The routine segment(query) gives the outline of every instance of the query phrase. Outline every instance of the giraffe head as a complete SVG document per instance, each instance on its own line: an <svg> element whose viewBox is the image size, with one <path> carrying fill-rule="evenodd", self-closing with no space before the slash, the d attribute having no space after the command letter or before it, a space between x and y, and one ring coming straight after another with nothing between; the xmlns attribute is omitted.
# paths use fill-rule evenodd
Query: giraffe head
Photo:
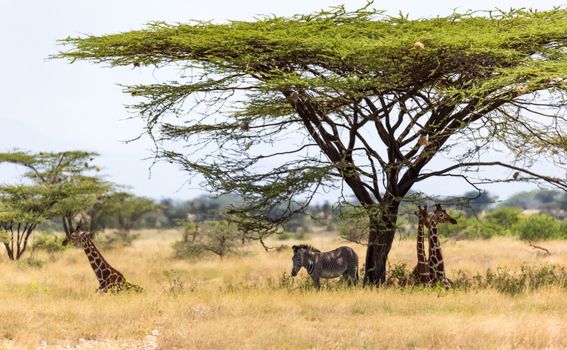
<svg viewBox="0 0 567 350"><path fill-rule="evenodd" d="M452 217L442 208L441 204L436 204L436 208L432 215L432 217L435 221L437 223L448 223L455 224L458 222Z"/></svg>
<svg viewBox="0 0 567 350"><path fill-rule="evenodd" d="M77 228L68 235L67 236L63 241L62 244L65 246L70 243L79 243L81 238L86 234L88 233L86 232L82 232L80 231L80 227L78 226Z"/></svg>
<svg viewBox="0 0 567 350"><path fill-rule="evenodd" d="M428 226L429 224L429 215L427 211L427 206L425 206L422 208L421 206L417 206L419 211L415 213L417 215L418 219L418 224L424 226Z"/></svg>

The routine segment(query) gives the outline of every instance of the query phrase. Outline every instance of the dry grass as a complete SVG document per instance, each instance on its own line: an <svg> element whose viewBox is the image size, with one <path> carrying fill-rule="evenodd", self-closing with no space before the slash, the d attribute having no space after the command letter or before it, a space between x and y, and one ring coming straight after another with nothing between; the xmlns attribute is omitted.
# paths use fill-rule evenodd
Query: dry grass
<svg viewBox="0 0 567 350"><path fill-rule="evenodd" d="M172 260L170 244L179 234L171 231L145 231L134 246L105 252L107 259L131 281L145 287L144 294L96 295L97 282L81 250L75 249L65 251L54 262L43 256L47 262L43 268L30 267L25 262L9 263L4 256L0 262L0 348L62 348L73 347L94 349L139 348L156 348L150 333L158 329L157 344L162 349L290 348L352 349L420 349L491 348L506 349L567 348L567 291L560 289L546 289L511 297L489 289L471 292L423 290L375 289L291 290L276 287L283 273L291 270L290 250L266 253L254 246L244 256L227 258L221 261L213 257L197 262ZM449 272L459 269L473 273L501 265L556 263L567 267L567 243L550 242L545 245L553 254L543 258L523 242L500 238L494 240L446 242L444 248ZM415 263L414 241L395 241L391 257L392 262ZM324 250L344 244L329 237L318 236L308 242ZM362 258L364 249L355 247Z"/></svg>

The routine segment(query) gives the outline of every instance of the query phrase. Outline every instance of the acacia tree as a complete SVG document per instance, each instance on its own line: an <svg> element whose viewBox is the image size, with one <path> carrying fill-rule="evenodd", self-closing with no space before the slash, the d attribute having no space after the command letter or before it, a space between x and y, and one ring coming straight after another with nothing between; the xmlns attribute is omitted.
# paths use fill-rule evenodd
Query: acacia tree
<svg viewBox="0 0 567 350"><path fill-rule="evenodd" d="M30 237L38 225L47 219L50 215L53 206L57 199L53 192L47 186L34 185L30 186L22 185L6 185L0 187L0 240L4 245L7 253L10 260L19 260L27 248Z"/></svg>
<svg viewBox="0 0 567 350"><path fill-rule="evenodd" d="M28 152L15 151L17 152L0 153L0 162L16 164L26 169L24 176L36 184L44 187L57 194L56 198L52 204L53 208L52 213L57 213L47 218L51 218L56 216L61 218L65 234L69 235L87 214L87 210L102 198L103 194L111 189L111 185L94 176L89 176L88 172L99 172L99 167L92 163L97 153L78 151L54 152L40 152L36 154Z"/></svg>
<svg viewBox="0 0 567 350"><path fill-rule="evenodd" d="M111 195L109 209L113 211L113 215L116 217L119 228L127 234L144 215L157 210L158 206L151 199L143 197L138 197L130 193L124 192L116 192Z"/></svg>
<svg viewBox="0 0 567 350"><path fill-rule="evenodd" d="M369 6L350 12L341 7L315 14L286 17L269 16L250 22L233 21L222 24L203 22L170 25L158 21L143 29L114 35L71 37L61 41L69 49L54 56L74 61L83 60L115 66L182 68L179 80L153 84L127 86L124 90L139 100L134 106L146 123L146 130L156 141L158 156L180 165L189 172L202 174L211 191L239 193L247 204L239 209L242 224L259 238L307 206L316 191L338 184L349 188L365 210L370 224L364 281L376 285L385 279L386 261L393 241L400 202L415 184L439 176L455 177L475 187L487 181L545 181L566 191L567 178L541 173L530 167L536 157L535 152L512 149L515 145L542 142L561 146L566 127L564 110L567 69L567 10L559 8L543 12L527 10L473 12L429 19L411 20L404 16L393 18L373 9ZM478 170L489 167L508 168L509 174L501 178L479 179ZM510 160L491 159L489 149L498 148ZM275 218L269 214L284 202L289 210ZM560 151L551 155L560 168L566 154ZM451 160L449 164L434 161L442 156Z"/></svg>

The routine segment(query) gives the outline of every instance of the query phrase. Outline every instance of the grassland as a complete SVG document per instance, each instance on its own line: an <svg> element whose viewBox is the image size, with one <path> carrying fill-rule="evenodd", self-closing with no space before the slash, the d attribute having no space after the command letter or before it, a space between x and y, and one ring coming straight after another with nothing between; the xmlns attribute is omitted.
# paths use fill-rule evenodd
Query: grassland
<svg viewBox="0 0 567 350"><path fill-rule="evenodd" d="M291 270L291 255L288 249L266 253L260 247L252 246L242 256L220 259L212 257L198 261L171 260L171 244L180 234L174 231L145 231L132 247L118 248L104 252L107 259L131 281L146 288L143 294L96 295L97 282L81 249L70 249L53 258L43 255L34 256L45 261L44 267L34 267L23 261L15 263L9 262L3 253L0 263L0 349L53 349L76 348L101 349L235 349L299 349L306 348L329 349L451 349L463 348L492 349L558 349L567 347L567 289L550 287L511 296L489 288L469 291L454 291L390 288L368 289L327 288L317 292L309 288L289 288L288 280L281 276ZM534 266L549 263L567 266L567 243L558 241L544 244L553 254L544 257L524 243L507 237L482 241L448 241L444 245L449 277L459 269L471 274L500 266L515 268L523 264ZM395 241L391 257L392 263L415 264L414 241ZM324 250L344 243L327 236L316 236L306 241ZM294 285L301 285L306 276L303 270ZM290 244L294 241L272 241L273 245ZM363 258L363 247L355 247Z"/></svg>

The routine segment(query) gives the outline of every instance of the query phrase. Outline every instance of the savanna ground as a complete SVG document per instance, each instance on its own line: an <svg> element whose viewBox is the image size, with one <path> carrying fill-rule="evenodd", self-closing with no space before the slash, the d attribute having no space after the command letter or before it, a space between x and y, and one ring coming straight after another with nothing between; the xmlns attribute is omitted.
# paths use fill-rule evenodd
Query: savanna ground
<svg viewBox="0 0 567 350"><path fill-rule="evenodd" d="M312 289L303 269L296 281L288 279L291 268L291 248L265 253L258 244L250 246L243 255L222 260L212 256L198 261L173 260L171 243L181 235L175 231L143 231L141 237L130 247L112 249L104 252L108 261L124 273L128 280L145 287L143 294L96 295L97 281L81 249L69 249L52 258L36 253L34 258L46 261L42 267L24 262L10 263L3 254L0 263L0 349L63 349L68 348L103 349L233 349L300 348L337 349L454 349L458 348L499 349L567 348L567 289L560 286L545 287L512 295L488 287L447 291L441 289L403 288L345 288L330 282L319 293ZM450 278L460 269L470 274L485 273L487 268L507 266L513 270L524 264L535 266L549 263L567 266L567 243L560 241L545 242L552 254L544 257L522 241L502 237L489 240L469 241L447 241L443 246ZM396 240L390 259L394 263L415 264L415 240ZM344 244L331 236L313 236L305 241L325 251ZM294 241L270 241L271 245L292 245ZM354 246L359 254L362 266L365 248Z"/></svg>

